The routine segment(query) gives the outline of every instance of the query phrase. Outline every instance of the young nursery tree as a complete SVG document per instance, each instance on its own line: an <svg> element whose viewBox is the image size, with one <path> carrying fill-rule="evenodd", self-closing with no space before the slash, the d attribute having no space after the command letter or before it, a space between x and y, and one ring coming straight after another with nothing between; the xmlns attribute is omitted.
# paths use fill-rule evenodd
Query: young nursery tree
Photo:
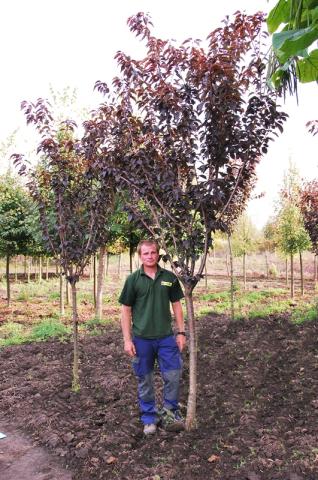
<svg viewBox="0 0 318 480"><path fill-rule="evenodd" d="M300 199L301 183L299 173L295 166L290 161L288 170L284 173L283 186L280 191L279 205L279 209L277 217L277 240L279 248L285 255L290 257L291 287L291 296L294 297L294 254L299 252L301 281L301 293L304 294L303 266L302 252L311 247L310 239L304 227L304 222L300 208ZM287 272L286 277L287 280Z"/></svg>
<svg viewBox="0 0 318 480"><path fill-rule="evenodd" d="M318 253L318 180L313 180L309 182L306 182L302 187L300 194L300 204L301 212L303 216L305 228L309 235L311 242L313 251L315 255L315 260L317 259ZM314 278L316 282L317 279L317 262L315 261L314 274Z"/></svg>
<svg viewBox="0 0 318 480"><path fill-rule="evenodd" d="M243 261L243 281L244 289L246 289L246 259L247 255L255 250L257 245L258 233L255 227L252 223L249 217L244 212L239 218L235 226L232 236L232 246L235 256L242 257Z"/></svg>
<svg viewBox="0 0 318 480"><path fill-rule="evenodd" d="M303 276L302 253L305 250L309 249L311 245L310 239L308 234L304 227L303 219L299 207L296 205L291 203L287 203L280 212L278 218L278 227L277 231L278 245L283 253L290 256L291 286L291 297L294 298L294 255L299 252L300 258L301 280L302 287L301 289L303 295Z"/></svg>
<svg viewBox="0 0 318 480"><path fill-rule="evenodd" d="M0 256L6 257L7 304L9 305L11 300L10 283L10 258L16 255L25 255L37 247L33 230L35 218L34 206L30 197L16 179L8 174L0 176Z"/></svg>
<svg viewBox="0 0 318 480"><path fill-rule="evenodd" d="M116 151L120 152L121 168L117 170L116 177L123 190L131 192L126 204L133 216L139 220L152 237L158 239L184 288L188 322L190 359L190 377L186 429L192 429L196 423L196 397L197 343L192 292L202 277L213 230L226 228L223 219L230 208L235 206L235 200L245 195L245 186L254 172L261 155L265 153L272 133L281 128L286 115L278 111L272 93L263 93L261 86L263 67L258 48L261 34L262 15L246 16L238 13L232 22L227 22L209 35L207 49L188 38L180 47L151 35L149 18L141 13L128 19L130 29L146 41L147 53L143 60L134 60L121 52L117 52L117 59L122 75L113 82L120 104L114 111L115 116L113 133L116 137ZM100 112L99 135L102 127L102 106ZM104 85L98 81L97 88L103 92Z"/></svg>
<svg viewBox="0 0 318 480"><path fill-rule="evenodd" d="M35 125L42 138L37 150L41 158L38 166L28 168L21 155L15 155L15 161L20 167L20 173L28 175L28 185L30 192L38 207L44 239L50 252L59 260L64 273L71 286L73 319L74 360L73 369L73 387L75 391L79 389L78 356L78 318L76 285L83 270L96 250L107 243L108 235L107 220L113 209L114 188L112 176L109 169L110 157L104 153L102 160L98 156L98 147L91 135L87 136L87 130L79 140L75 136L75 125L69 121L64 121L56 131L47 103L40 98L36 104L23 102L22 107L28 122Z"/></svg>

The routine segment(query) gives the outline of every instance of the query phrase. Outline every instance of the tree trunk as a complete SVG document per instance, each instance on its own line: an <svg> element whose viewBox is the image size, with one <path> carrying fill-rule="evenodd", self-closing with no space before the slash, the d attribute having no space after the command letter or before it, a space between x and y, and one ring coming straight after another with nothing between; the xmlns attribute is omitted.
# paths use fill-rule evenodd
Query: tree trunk
<svg viewBox="0 0 318 480"><path fill-rule="evenodd" d="M15 281L16 283L18 279L17 266L17 256L15 256L14 264L15 270Z"/></svg>
<svg viewBox="0 0 318 480"><path fill-rule="evenodd" d="M133 246L131 242L129 245L129 265L130 273L132 273L133 269L133 257L134 255Z"/></svg>
<svg viewBox="0 0 318 480"><path fill-rule="evenodd" d="M10 257L8 254L6 257L6 280L7 298L7 306L10 306L11 298L10 279Z"/></svg>
<svg viewBox="0 0 318 480"><path fill-rule="evenodd" d="M245 291L246 289L246 253L243 253L243 287Z"/></svg>
<svg viewBox="0 0 318 480"><path fill-rule="evenodd" d="M300 268L301 287L301 294L303 297L304 293L304 282L303 267L303 263L302 252L300 250L299 254Z"/></svg>
<svg viewBox="0 0 318 480"><path fill-rule="evenodd" d="M65 315L65 311L64 292L64 277L62 273L62 268L60 268L59 278L60 282L60 293L59 304L60 316L64 316Z"/></svg>
<svg viewBox="0 0 318 480"><path fill-rule="evenodd" d="M74 280L71 282L72 300L72 308L73 330L73 372L72 387L72 391L77 392L80 390L79 373L79 359L78 336L78 323L77 300L77 294L76 283Z"/></svg>
<svg viewBox="0 0 318 480"><path fill-rule="evenodd" d="M316 285L317 277L317 256L315 253L314 258L314 282Z"/></svg>
<svg viewBox="0 0 318 480"><path fill-rule="evenodd" d="M70 303L70 292L69 283L67 280L65 283L65 304L68 306Z"/></svg>
<svg viewBox="0 0 318 480"><path fill-rule="evenodd" d="M293 254L290 254L290 262L291 280L291 298L294 298L294 269L293 258Z"/></svg>
<svg viewBox="0 0 318 480"><path fill-rule="evenodd" d="M230 271L228 259L228 255L226 253L226 264L227 276L230 277Z"/></svg>
<svg viewBox="0 0 318 480"><path fill-rule="evenodd" d="M50 258L46 257L46 279L48 282L49 278L49 259Z"/></svg>
<svg viewBox="0 0 318 480"><path fill-rule="evenodd" d="M27 271L27 283L30 283L31 277L31 269L32 257L30 257L28 258Z"/></svg>
<svg viewBox="0 0 318 480"><path fill-rule="evenodd" d="M266 273L266 277L268 280L269 276L269 268L268 255L266 251L265 253L265 257Z"/></svg>
<svg viewBox="0 0 318 480"><path fill-rule="evenodd" d="M89 277L90 281L93 280L93 268L94 256L92 256L90 257L89 268Z"/></svg>
<svg viewBox="0 0 318 480"><path fill-rule="evenodd" d="M102 317L103 294L103 292L105 277L104 273L105 269L106 251L106 247L104 247L106 246L100 247L99 257L98 270L97 282L96 303L95 312L95 316L99 321Z"/></svg>
<svg viewBox="0 0 318 480"><path fill-rule="evenodd" d="M186 420L185 424L188 431L193 429L197 427L196 418L197 385L197 341L195 321L194 313L193 298L192 294L193 288L185 287L185 298L187 314L188 323L189 339L189 388Z"/></svg>
<svg viewBox="0 0 318 480"><path fill-rule="evenodd" d="M229 249L230 265L230 289L231 309L231 319L234 320L235 313L234 306L234 272L233 259L233 255L230 235L228 235L228 245Z"/></svg>
<svg viewBox="0 0 318 480"><path fill-rule="evenodd" d="M109 268L109 254L107 251L106 260L106 276L108 276Z"/></svg>
<svg viewBox="0 0 318 480"><path fill-rule="evenodd" d="M206 280L208 280L207 269L207 265L205 262L205 268L204 266L205 274L205 289L207 290L208 285L208 281Z"/></svg>
<svg viewBox="0 0 318 480"><path fill-rule="evenodd" d="M93 291L94 307L96 310L97 300L97 268L96 261L97 263L96 253L93 257Z"/></svg>
<svg viewBox="0 0 318 480"><path fill-rule="evenodd" d="M121 271L121 254L119 254L118 259L118 272L117 270L118 277L120 277Z"/></svg>
<svg viewBox="0 0 318 480"><path fill-rule="evenodd" d="M40 255L39 260L39 265L38 280L40 284L42 281L42 258Z"/></svg>
<svg viewBox="0 0 318 480"><path fill-rule="evenodd" d="M286 256L285 264L286 280L286 288L288 285L288 260Z"/></svg>

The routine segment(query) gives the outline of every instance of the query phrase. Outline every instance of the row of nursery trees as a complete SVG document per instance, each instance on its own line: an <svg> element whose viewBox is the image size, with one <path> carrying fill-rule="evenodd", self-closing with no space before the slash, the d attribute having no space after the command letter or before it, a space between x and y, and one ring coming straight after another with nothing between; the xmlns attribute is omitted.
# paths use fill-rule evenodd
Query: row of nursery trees
<svg viewBox="0 0 318 480"><path fill-rule="evenodd" d="M40 219L38 204L22 183L8 171L7 175L0 176L0 257L5 257L6 269L7 302L10 306L11 295L10 280L10 260L19 256L24 256L24 269L26 278L30 281L31 264L37 265L39 281L42 277L44 264L46 264L46 278L48 278L48 264L53 255L55 262L59 266L60 255L51 249L44 236L43 225ZM106 254L118 254L129 249L130 257L130 270L132 270L132 257L142 233L135 223L128 221L128 214L122 211L122 205L116 197L111 216L107 220L107 237L104 244L98 249L98 272L96 272L97 266L96 255L91 256L94 284L96 316L100 318L101 310L101 298L103 286L104 272L107 268L108 258ZM58 243L58 234L54 208L52 204L47 206L46 213L52 220L52 224L50 228L50 234L56 237ZM60 273L61 291L63 287L63 269L58 268L56 273Z"/></svg>
<svg viewBox="0 0 318 480"><path fill-rule="evenodd" d="M107 244L111 235L110 220L117 207L145 232L158 240L172 268L184 287L189 332L190 374L186 429L196 426L197 370L197 341L194 317L193 291L203 274L214 231L231 232L245 207L255 181L255 168L273 136L280 132L287 116L277 108L275 93L265 88L264 58L262 54L262 14L247 16L240 13L209 34L207 46L188 39L180 45L157 38L152 34L150 18L141 13L128 19L129 29L145 42L146 52L143 59L136 60L119 51L116 56L121 74L113 80L111 88L99 80L95 86L104 96L103 102L83 123L83 134L79 134L74 122L67 120L56 126L47 103L40 98L36 103L23 102L22 106L28 123L35 126L40 136L38 148L39 161L36 166L29 165L22 155L15 155L15 162L21 174L26 176L27 185L38 210L43 240L50 254L58 258L71 287L72 297L74 343L73 388L79 390L78 354L78 322L76 288L79 278L92 255Z"/></svg>
<svg viewBox="0 0 318 480"><path fill-rule="evenodd" d="M301 179L298 172L291 163L289 169L285 174L283 183L276 206L275 214L268 222L260 234L245 213L240 216L235 225L234 229L229 238L230 248L234 256L242 257L243 269L243 284L246 288L246 260L248 255L254 252L264 252L268 277L269 275L269 266L267 254L276 251L280 252L286 259L286 283L288 283L288 259L290 266L290 285L291 297L294 297L294 259L295 255L299 256L301 288L301 294L304 294L303 252L310 250L314 253L314 281L317 281L317 257L318 213L317 209L318 193L318 182L314 180L309 182Z"/></svg>

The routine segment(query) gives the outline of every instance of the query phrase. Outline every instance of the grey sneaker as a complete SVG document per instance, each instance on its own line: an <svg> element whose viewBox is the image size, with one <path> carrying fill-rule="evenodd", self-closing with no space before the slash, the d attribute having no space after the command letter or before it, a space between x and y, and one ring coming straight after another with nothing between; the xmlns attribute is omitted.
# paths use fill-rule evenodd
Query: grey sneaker
<svg viewBox="0 0 318 480"><path fill-rule="evenodd" d="M166 408L163 408L160 412L161 419L163 427L168 431L175 432L179 432L185 429L184 419L179 410L177 410L173 411Z"/></svg>
<svg viewBox="0 0 318 480"><path fill-rule="evenodd" d="M157 428L156 424L145 424L144 427L143 431L146 436L148 435L152 435L156 433Z"/></svg>

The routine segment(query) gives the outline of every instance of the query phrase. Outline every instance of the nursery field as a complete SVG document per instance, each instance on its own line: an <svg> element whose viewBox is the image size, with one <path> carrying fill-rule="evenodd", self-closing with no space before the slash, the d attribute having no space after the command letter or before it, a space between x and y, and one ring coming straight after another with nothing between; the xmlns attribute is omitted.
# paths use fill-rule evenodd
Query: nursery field
<svg viewBox="0 0 318 480"><path fill-rule="evenodd" d="M99 321L94 318L92 283L88 276L80 282L79 297L80 329L80 368L81 390L75 394L71 389L71 373L72 353L70 305L63 318L59 318L58 279L53 277L38 283L12 282L12 306L6 306L4 281L0 285L0 430L19 433L32 442L27 454L36 456L37 448L42 447L51 460L40 469L36 480L132 479L137 480L207 480L318 480L318 378L317 301L311 275L306 275L305 296L300 296L297 284L295 299L290 299L284 278L267 279L265 275L250 275L245 292L238 278L235 293L235 320L230 319L229 280L225 272L209 273L207 283L203 279L195 294L198 335L198 428L192 432L171 433L161 429L151 438L144 438L139 421L136 399L136 382L131 370L130 361L123 353L117 297L127 272L124 268L119 277L114 259L105 287L103 319ZM0 443L0 478L11 480L12 465L19 463L19 452L15 451L10 460L4 460L5 443ZM184 369L181 398L181 408L185 413L188 381L188 351L184 355ZM25 465L20 477L26 480L35 478ZM158 374L155 381L160 392L160 378ZM55 473L56 464L61 467L61 473Z"/></svg>

